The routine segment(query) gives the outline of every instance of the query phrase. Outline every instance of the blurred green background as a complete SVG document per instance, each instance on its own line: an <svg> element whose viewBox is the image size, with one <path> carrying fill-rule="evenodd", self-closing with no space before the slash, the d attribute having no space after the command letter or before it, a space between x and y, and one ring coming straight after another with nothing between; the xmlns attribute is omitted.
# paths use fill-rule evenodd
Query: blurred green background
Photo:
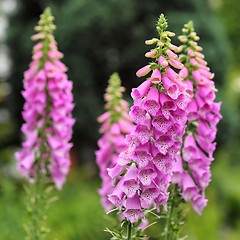
<svg viewBox="0 0 240 240"><path fill-rule="evenodd" d="M219 90L217 99L223 102L222 111L223 118L220 124L217 138L218 146L212 168L212 181L206 193L209 202L201 217L194 213L190 206L186 207L187 215L187 223L183 230L191 240L240 240L240 127L239 123L240 111L240 25L239 21L240 11L240 5L239 0L174 0L170 1L158 0L139 1L134 0L0 0L0 7L0 240L24 239L24 233L22 225L26 218L25 203L25 194L22 188L23 181L15 168L14 152L20 147L22 136L19 130L22 123L21 112L23 104L23 100L21 96L23 72L27 69L31 58L31 51L33 44L30 39L39 16L45 7L51 5L57 27L56 38L59 44L59 48L65 55L63 61L69 68L68 74L74 85L74 97L76 105L73 116L77 119L74 129L72 157L72 169L67 183L59 194L61 199L51 207L49 214L49 225L53 228L49 239L74 240L109 239L109 235L103 231L107 227L111 227L113 222L110 217L105 215L100 205L97 190L100 186L97 167L94 162L94 152L97 148L96 142L99 137L96 117L103 112L103 94L106 87L108 78L114 71L118 71L126 90L125 98L131 102L129 95L132 87L136 87L142 80L136 79L135 72L147 62L143 55L149 48L143 44L146 39L156 36L155 29L155 23L160 13L164 13L168 18L170 30L180 34L182 25L190 20L194 21L196 30L201 39L199 44L204 47L204 53L211 69L216 74L215 81ZM161 222L149 229L153 239L158 239ZM175 43L179 44L176 37Z"/></svg>

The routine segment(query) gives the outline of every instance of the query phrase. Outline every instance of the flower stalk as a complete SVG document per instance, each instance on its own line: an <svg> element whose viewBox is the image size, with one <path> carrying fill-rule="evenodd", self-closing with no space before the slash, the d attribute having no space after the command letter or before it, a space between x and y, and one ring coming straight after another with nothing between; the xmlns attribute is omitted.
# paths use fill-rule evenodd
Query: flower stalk
<svg viewBox="0 0 240 240"><path fill-rule="evenodd" d="M102 182L102 186L99 192L101 199L102 204L107 213L109 211L113 208L113 204L108 200L108 194L112 193L114 184L112 179L108 173L108 169L113 167L116 163L118 154L127 147L124 141L125 135L129 133L133 126L132 122L128 115L129 108L127 102L123 98L123 93L125 90L121 85L121 81L119 76L116 72L110 76L110 77L104 98L106 102L105 107L106 112L97 118L101 125L99 132L104 135L99 139L98 144L99 148L96 152L96 162L98 166L100 171L100 175ZM115 173L113 171L110 175Z"/></svg>
<svg viewBox="0 0 240 240"><path fill-rule="evenodd" d="M129 220L128 222L127 231L127 240L131 240L132 238L132 224Z"/></svg>
<svg viewBox="0 0 240 240"><path fill-rule="evenodd" d="M16 155L18 169L29 182L29 186L25 187L29 200L29 206L27 207L31 220L25 228L27 233L27 239L32 240L41 240L46 239L47 235L50 230L46 227L47 211L50 205L56 198L53 193L54 188L60 189L64 183L70 166L70 157L69 152L72 146L70 142L72 135L72 127L75 121L72 117L73 103L72 88L72 84L68 79L65 73L67 69L65 65L59 60L64 56L57 48L57 44L54 38L53 33L56 27L53 23L54 18L49 7L41 15L37 26L34 29L38 32L32 36L32 40L37 42L33 49L32 61L29 68L24 74L24 89L22 93L25 102L22 115L25 121L21 129L25 137L22 148Z"/></svg>
<svg viewBox="0 0 240 240"><path fill-rule="evenodd" d="M172 185L172 190L169 197L168 204L168 210L166 214L166 220L165 227L163 235L164 235L164 240L178 240L181 228L184 223L183 218L184 220L184 216L181 207L181 203L183 202L179 194L179 187L176 185Z"/></svg>
<svg viewBox="0 0 240 240"><path fill-rule="evenodd" d="M167 22L163 14L161 14L157 23L158 38L154 38L146 41L146 45L156 45L145 56L151 58L152 62L138 70L136 74L139 78L151 74L145 81L136 88L133 88L131 93L134 103L130 110L129 115L135 124L133 130L126 136L125 141L127 145L127 149L121 152L118 157L116 164L109 171L111 177L115 182L114 190L108 197L109 201L117 207L121 216L126 221L130 221L134 229L136 228L143 229L148 225L147 216L149 209L155 209L159 212L163 209L167 210L169 194L168 189L170 185L172 173L172 169L175 163L175 157L180 148L182 143L182 139L186 125L187 107L190 97L186 91L187 86L182 80L175 69L181 69L183 66L178 57L177 52L179 48L171 43L171 38L175 34L167 30Z"/></svg>
<svg viewBox="0 0 240 240"><path fill-rule="evenodd" d="M26 184L24 187L27 194L27 201L28 205L26 206L29 215L29 219L28 223L24 225L26 233L26 240L42 240L47 239L48 234L50 230L47 223L48 218L47 215L48 210L52 203L57 200L57 198L54 192L54 186L46 180L38 178L34 184Z"/></svg>

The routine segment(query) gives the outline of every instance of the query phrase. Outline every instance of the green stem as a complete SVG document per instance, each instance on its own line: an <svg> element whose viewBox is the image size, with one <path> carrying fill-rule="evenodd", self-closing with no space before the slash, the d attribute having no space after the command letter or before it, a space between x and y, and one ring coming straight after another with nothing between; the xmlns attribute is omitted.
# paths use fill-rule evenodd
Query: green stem
<svg viewBox="0 0 240 240"><path fill-rule="evenodd" d="M165 234L166 232L165 236L165 240L169 240L173 239L172 223L173 213L175 205L174 197L173 195L170 202L170 206L168 210L169 212L166 225Z"/></svg>
<svg viewBox="0 0 240 240"><path fill-rule="evenodd" d="M51 203L54 199L53 192L54 187L52 187L52 183L48 181L48 179L43 175L39 175L36 179L34 183L35 184L30 184L25 188L29 199L27 208L29 213L29 219L27 225L25 225L26 235L26 240L45 240L49 231L46 221L47 219L47 211Z"/></svg>
<svg viewBox="0 0 240 240"><path fill-rule="evenodd" d="M37 190L36 188L36 184L33 185L35 186L30 186L31 189L32 187L32 194L28 197L30 197L31 213L30 211L32 223L32 225L30 221L29 225L29 233L28 237L33 239L37 239L37 235L38 235L37 231L38 219L37 205L37 199L36 194Z"/></svg>
<svg viewBox="0 0 240 240"><path fill-rule="evenodd" d="M178 186L176 185L174 186L172 186L172 190L170 194L169 200L168 211L167 219L164 234L165 232L164 239L165 240L177 240L179 237L180 229L181 227L184 223L184 218L180 204L182 203L182 200L180 196L179 197Z"/></svg>
<svg viewBox="0 0 240 240"><path fill-rule="evenodd" d="M131 240L132 234L132 224L129 220L127 228L127 240Z"/></svg>
<svg viewBox="0 0 240 240"><path fill-rule="evenodd" d="M40 240L41 238L39 228L41 219L40 221L40 217L41 218L39 214L39 208L40 198L39 200L40 194L40 182L38 177L36 180L36 181L30 188L31 193L29 197L31 208L31 213L30 211L31 217L31 221L29 224L29 239L34 240Z"/></svg>

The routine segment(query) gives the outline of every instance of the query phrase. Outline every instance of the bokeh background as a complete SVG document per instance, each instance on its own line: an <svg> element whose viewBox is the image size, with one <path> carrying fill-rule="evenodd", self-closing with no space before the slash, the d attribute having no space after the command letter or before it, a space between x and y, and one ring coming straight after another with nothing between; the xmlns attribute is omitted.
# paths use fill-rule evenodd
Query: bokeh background
<svg viewBox="0 0 240 240"><path fill-rule="evenodd" d="M60 198L50 209L48 222L52 229L49 239L74 240L109 239L110 235L102 231L107 227L112 227L112 219L104 213L101 207L97 191L100 186L94 153L97 148L96 142L99 137L97 118L103 111L103 95L109 77L114 71L118 71L126 90L125 98L132 104L129 96L132 87L139 85L142 80L136 78L135 72L148 61L143 55L149 48L143 44L145 40L156 36L155 23L160 13L164 13L168 19L170 30L179 34L184 23L190 20L194 21L196 30L201 39L199 44L204 47L204 53L211 69L215 74L215 82L218 89L217 101L223 101L222 110L223 119L220 124L217 138L218 146L212 168L212 181L206 193L209 202L201 217L192 211L190 206L186 207L187 215L187 222L184 227L183 232L187 234L191 240L240 240L240 91L240 4L239 0L174 0L170 1L158 0L139 1L135 0L0 0L0 240L7 240L24 239L24 232L22 226L26 218L25 203L25 194L22 188L23 181L15 166L14 152L19 149L22 138L20 127L22 123L21 112L23 104L23 99L20 94L22 87L23 72L27 69L31 58L31 50L33 46L30 37L34 32L33 27L37 24L38 18L46 6L51 6L57 27L55 34L60 49L65 55L63 61L69 68L68 74L74 85L74 97L76 105L73 113L76 120L73 139L74 145L71 153L72 167L67 183L59 194ZM149 229L153 239L160 239L158 228L162 224L160 223ZM176 37L175 44L180 45Z"/></svg>

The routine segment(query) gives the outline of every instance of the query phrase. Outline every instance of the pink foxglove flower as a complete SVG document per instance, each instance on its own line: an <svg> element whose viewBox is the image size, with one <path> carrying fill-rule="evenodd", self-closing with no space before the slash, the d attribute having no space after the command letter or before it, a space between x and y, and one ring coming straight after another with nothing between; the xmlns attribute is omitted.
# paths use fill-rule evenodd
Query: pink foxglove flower
<svg viewBox="0 0 240 240"><path fill-rule="evenodd" d="M185 201L191 201L194 209L199 215L208 203L204 193L211 179L210 166L213 160L213 154L216 147L215 139L217 131L217 124L221 118L220 109L221 103L215 102L215 92L217 91L212 80L214 75L211 73L206 61L204 60L204 56L201 52L202 48L197 45L199 38L194 31L192 23L190 22L184 26L183 30L184 36L180 36L180 40L185 38L182 48L184 52L186 61L184 63L185 67L178 73L187 81L189 94L191 91L192 99L188 107L189 114L188 115L187 132L188 132L183 143L182 154L177 157L178 162L175 166L174 171L174 183L177 183L181 187L182 196ZM183 164L188 167L183 169Z"/></svg>
<svg viewBox="0 0 240 240"><path fill-rule="evenodd" d="M109 80L109 84L106 90L105 98L106 102L107 102L105 106L106 112L99 116L98 121L102 124L100 128L100 132L104 135L99 139L98 144L99 150L96 151L96 161L100 171L100 176L102 180L102 186L99 192L101 199L102 204L106 211L108 211L112 208L113 204L108 199L108 194L113 193L113 181L109 175L108 176L107 168L111 168L119 161L120 169L123 164L125 160L124 155L120 161L118 158L118 156L121 152L126 150L126 144L124 140L125 135L129 133L132 129L133 125L129 116L128 115L129 108L128 107L128 103L122 99L122 93L125 89L120 85L121 83L118 74L114 73ZM114 193L113 200L116 204L118 206L117 202L119 197L116 191Z"/></svg>
<svg viewBox="0 0 240 240"><path fill-rule="evenodd" d="M53 18L49 8L41 16L38 26L35 28L38 33L31 38L37 42L33 49L32 61L29 68L24 74L24 78L23 82L24 88L22 94L25 100L22 116L25 122L22 126L22 131L25 136L25 139L22 145L22 149L16 154L18 168L25 178L33 181L40 175L48 175L59 190L64 183L70 166L70 159L69 152L72 146L70 142L72 135L72 127L74 123L72 116L73 105L72 84L65 73L67 68L60 60L64 55L58 51L56 42L53 35L53 31L56 27L53 24Z"/></svg>
<svg viewBox="0 0 240 240"><path fill-rule="evenodd" d="M166 205L168 198L168 189L172 176L172 171L177 153L181 147L183 135L185 131L188 112L186 110L190 98L187 92L187 85L175 70L183 67L175 51L170 48L170 42L171 32L166 31L167 23L163 15L161 15L157 24L157 29L161 39L154 38L154 41L147 41L147 44L156 44L156 48L150 52L155 52L155 62L152 63L142 68L137 72L137 76L146 76L152 69L152 72L149 79L144 81L139 87L132 89L131 95L134 101L129 114L136 125L131 133L126 136L125 141L127 145L127 149L119 155L116 165L111 169L109 169L109 174L116 183L114 190L109 196L109 200L118 208L124 217L132 223L138 222L139 220L144 218L144 210L154 207L158 210L162 204L166 209ZM152 59L152 55L146 54Z"/></svg>

